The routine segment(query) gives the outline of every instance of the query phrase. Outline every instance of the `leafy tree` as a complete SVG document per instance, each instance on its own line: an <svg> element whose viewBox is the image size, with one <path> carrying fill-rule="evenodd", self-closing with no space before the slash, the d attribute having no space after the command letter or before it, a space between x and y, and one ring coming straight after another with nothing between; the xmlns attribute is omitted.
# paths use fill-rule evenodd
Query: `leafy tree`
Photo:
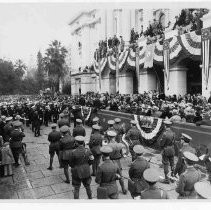
<svg viewBox="0 0 211 210"><path fill-rule="evenodd" d="M21 59L18 59L15 64L14 66L14 70L17 75L19 79L22 79L24 74L25 74L27 67L26 66Z"/></svg>
<svg viewBox="0 0 211 210"><path fill-rule="evenodd" d="M37 55L37 64L36 79L38 84L41 90L43 90L44 86L44 70L45 72L44 60L40 51L39 51Z"/></svg>
<svg viewBox="0 0 211 210"><path fill-rule="evenodd" d="M63 47L59 41L55 40L49 45L49 46L46 50L46 56L44 60L45 66L45 70L48 72L49 82L50 85L54 92L59 90L59 83L61 79L62 78L63 78L66 73L65 62L65 58L68 52L65 47Z"/></svg>

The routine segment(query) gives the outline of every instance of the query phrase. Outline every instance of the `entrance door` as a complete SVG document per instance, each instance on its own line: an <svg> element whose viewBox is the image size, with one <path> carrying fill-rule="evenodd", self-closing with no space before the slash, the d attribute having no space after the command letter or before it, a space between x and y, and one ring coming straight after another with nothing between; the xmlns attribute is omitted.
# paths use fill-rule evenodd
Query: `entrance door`
<svg viewBox="0 0 211 210"><path fill-rule="evenodd" d="M157 65L155 65L153 69L154 73L156 74L157 82L157 88L158 86L157 90L160 92L158 93L164 93L164 73L162 67L161 67Z"/></svg>
<svg viewBox="0 0 211 210"><path fill-rule="evenodd" d="M131 71L134 73L132 73L133 79L133 94L138 94L138 81L137 76L135 71Z"/></svg>
<svg viewBox="0 0 211 210"><path fill-rule="evenodd" d="M200 62L191 60L189 59L190 60L186 62L187 64L188 71L187 72L187 93L193 94L202 93L202 71L200 67Z"/></svg>
<svg viewBox="0 0 211 210"><path fill-rule="evenodd" d="M109 93L111 94L115 94L116 92L116 78L115 74L111 74L110 72L109 77Z"/></svg>

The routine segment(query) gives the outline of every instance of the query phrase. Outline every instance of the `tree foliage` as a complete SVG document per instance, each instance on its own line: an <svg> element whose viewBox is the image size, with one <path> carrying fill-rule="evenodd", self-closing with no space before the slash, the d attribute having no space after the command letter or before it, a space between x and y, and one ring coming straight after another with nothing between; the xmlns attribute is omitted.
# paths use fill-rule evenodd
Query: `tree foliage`
<svg viewBox="0 0 211 210"><path fill-rule="evenodd" d="M46 57L44 58L45 68L48 73L49 78L49 82L51 86L51 88L55 89L57 92L59 89L59 83L61 79L62 78L63 78L66 73L65 63L65 59L68 51L67 51L65 47L63 47L59 41L55 40L49 45L49 46L46 50Z"/></svg>

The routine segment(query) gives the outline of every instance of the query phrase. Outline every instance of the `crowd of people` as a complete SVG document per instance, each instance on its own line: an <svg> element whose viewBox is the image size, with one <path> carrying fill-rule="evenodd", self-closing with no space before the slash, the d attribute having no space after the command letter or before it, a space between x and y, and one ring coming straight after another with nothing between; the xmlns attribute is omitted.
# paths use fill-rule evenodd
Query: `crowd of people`
<svg viewBox="0 0 211 210"><path fill-rule="evenodd" d="M55 154L57 154L60 166L64 170L64 174L66 178L65 182L70 185L70 179L68 169L71 166L72 185L74 189L74 199L79 199L81 182L86 190L88 198L92 199L91 179L95 176L95 182L99 185L97 189L97 199L117 199L119 194L117 181L119 181L123 194L128 193L125 184L125 178L122 174L122 170L121 159L126 157L125 150L125 144L122 139L123 135L128 146L132 161L129 168L128 189L133 199L168 199L169 197L167 192L156 187L156 182L160 181L160 176L157 170L150 167L150 163L143 157L147 149L143 147L143 137L140 130L136 127L137 122L133 120L130 122L131 128L126 131L119 118L111 119L107 122L107 128L100 126L100 119L96 116L92 118L90 124L92 128L91 136L87 136L85 128L83 126L87 113L84 112L83 106L92 107L94 114L100 109L108 109L114 111L118 111L163 118L165 126L160 142L159 141L165 178L161 182L168 184L173 181L177 180L177 188L175 189L179 196L178 198L210 198L210 191L211 187L209 183L211 180L210 155L211 151L207 148L203 155L198 157L195 150L190 143L192 138L186 134L182 134L180 140L175 140L175 134L171 128L173 122L185 121L199 125L211 125L210 121L211 96L207 100L199 94L192 96L188 94L183 97L179 96L166 97L164 94L158 94L155 90L142 94L127 95L117 94L104 94L88 93L84 95L76 96L33 96L1 97L0 110L1 119L0 126L1 168L3 165L4 176L12 175L13 163L16 168L20 166L19 156L23 155L26 165L31 162L27 159L26 145L22 143L25 137L24 128L30 126L36 138L40 136L40 126L51 126L52 131L48 134L50 163L48 169L53 171L53 161ZM201 165L198 165L199 159L204 162L208 176L207 181L203 181L200 173ZM72 133L70 132L71 120L73 120L74 126ZM175 164L175 157L177 153L178 160ZM169 174L169 164L171 170ZM88 143L85 139L89 139Z"/></svg>

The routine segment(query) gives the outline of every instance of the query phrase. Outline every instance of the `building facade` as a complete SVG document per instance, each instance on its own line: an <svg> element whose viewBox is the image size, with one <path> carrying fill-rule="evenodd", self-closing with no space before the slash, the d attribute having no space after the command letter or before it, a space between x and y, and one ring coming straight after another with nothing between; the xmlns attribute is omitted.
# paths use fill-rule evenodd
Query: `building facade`
<svg viewBox="0 0 211 210"><path fill-rule="evenodd" d="M175 17L181 13L181 9L172 9L99 9L79 13L69 24L71 32L71 80L72 94L85 93L89 91L114 93L119 92L123 94L142 93L145 91L156 90L163 92L167 95L193 93L201 93L207 97L211 89L210 78L206 81L202 63L201 44L201 35L191 32L180 36L177 29L172 30L176 21ZM165 50L164 43L160 44L159 38L154 44L149 44L146 37L140 37L136 42L138 48L131 50L131 30L140 33L147 30L150 24L151 26L154 21L159 21L165 29L164 34L165 40L169 40L169 49ZM108 39L114 37L115 34L117 38L123 37L124 43L124 50L114 55L108 55L103 58L97 60L95 56L95 51L99 46L99 41ZM203 16L204 28L209 26L210 15L208 14ZM168 51L169 60L167 63L165 55ZM193 40L193 46L189 43Z"/></svg>

